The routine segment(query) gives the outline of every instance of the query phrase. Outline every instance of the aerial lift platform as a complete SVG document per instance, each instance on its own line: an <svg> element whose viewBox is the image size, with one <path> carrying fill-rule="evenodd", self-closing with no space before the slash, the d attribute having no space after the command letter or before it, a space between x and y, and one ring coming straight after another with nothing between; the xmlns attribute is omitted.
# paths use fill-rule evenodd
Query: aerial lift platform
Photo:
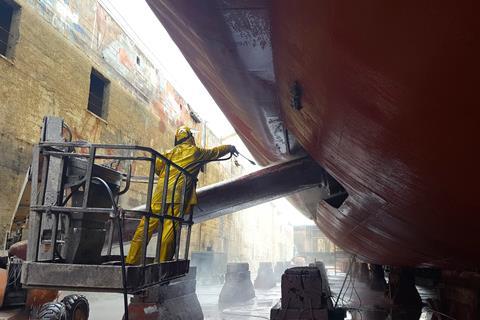
<svg viewBox="0 0 480 320"><path fill-rule="evenodd" d="M151 148L130 145L94 144L86 142L72 142L68 128L60 117L45 117L40 143L34 147L30 176L31 185L27 251L25 259L9 258L7 265L7 273L15 272L15 282L17 290L43 289L77 291L115 292L124 294L125 314L123 319L128 319L127 294L145 293L150 288L162 286L189 273L189 246L192 222L192 215L185 212L185 203L188 195L187 184L196 185L196 178L187 171ZM161 208L166 208L168 177L173 167L178 172L177 181L183 181L180 216L166 211L155 215L151 210L152 195L155 182L155 163L158 158L165 163L165 182ZM123 249L126 239L124 229L126 223L132 220L139 220L145 217L145 231L140 265L126 265ZM163 227L166 220L172 220L174 227L175 254L171 261L160 261ZM123 209L119 204L122 197L130 192L145 195L144 209ZM147 230L152 219L158 219L160 222L157 231L155 257L147 257ZM132 166L146 173L144 179L132 179ZM8 280L7 295L15 291ZM112 249L118 243L119 254L113 254ZM19 283L20 266L21 270L21 287ZM33 317L41 317L41 311ZM58 319L53 316L43 319ZM14 245L15 239L7 245Z"/></svg>
<svg viewBox="0 0 480 320"><path fill-rule="evenodd" d="M178 217L167 211L156 214L150 211L155 180L155 162L160 158L165 164L165 179L162 197L162 208L167 208L167 181L172 168L178 173L176 179L195 186L197 180L190 173L151 148L131 145L95 144L81 141L73 143L70 131L61 118L45 117L40 142L34 147L32 164L24 183L5 248L9 250L9 257L0 258L0 319L83 320L88 319L88 302L83 296L76 294L65 297L61 303L55 303L59 290L78 292L86 291L124 293L124 319L203 319L202 311L195 293L195 271L190 269L189 246L192 224L227 214L308 189L317 190L326 202L345 196L346 192L338 188L338 183L311 159L305 157L274 165L236 179L204 188L198 195L203 210L187 214L184 209L187 192L185 186L181 191L181 211ZM131 240L132 227L145 217L144 240L152 218L159 220L154 256L147 256L147 241L143 241L140 265L125 265L124 240ZM169 220L174 224L175 255L171 261L161 261L163 223ZM6 306L34 310L25 317L1 317ZM131 194L144 200L143 205L130 209L122 208L122 199ZM157 309L156 315L144 315L146 309ZM131 176L133 165L141 176ZM128 294L134 295L129 307L127 299ZM4 287L2 300L2 282Z"/></svg>

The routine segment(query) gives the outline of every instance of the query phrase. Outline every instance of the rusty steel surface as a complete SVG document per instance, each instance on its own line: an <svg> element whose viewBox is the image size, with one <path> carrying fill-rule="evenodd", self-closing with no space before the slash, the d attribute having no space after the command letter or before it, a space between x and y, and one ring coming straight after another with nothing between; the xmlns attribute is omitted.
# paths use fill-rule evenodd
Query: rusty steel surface
<svg viewBox="0 0 480 320"><path fill-rule="evenodd" d="M480 244L478 232L480 206L476 198L480 178L477 162L479 108L477 94L480 45L478 11L480 3L470 1L455 3L443 0L433 3L369 1L365 2L349 2L320 0L224 1L147 0L149 4L225 114L255 156L265 164L278 159L280 153L275 153L275 140L265 133L269 125L268 116L257 116L274 111L298 140L303 148L347 189L350 196L338 210L320 201L315 213L317 225L339 246L371 262L396 265L430 265L463 269L474 268L480 264ZM270 53L248 50L267 28L271 31L272 64L261 65L275 78L254 76L251 65ZM301 88L300 108L292 108L292 86L296 80ZM254 62L245 63L245 56ZM238 41L238 33L245 41Z"/></svg>

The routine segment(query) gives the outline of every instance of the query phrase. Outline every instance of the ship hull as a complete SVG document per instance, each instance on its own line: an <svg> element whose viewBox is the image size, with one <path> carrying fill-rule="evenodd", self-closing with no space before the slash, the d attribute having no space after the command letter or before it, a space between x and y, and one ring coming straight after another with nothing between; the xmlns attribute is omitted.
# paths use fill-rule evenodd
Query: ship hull
<svg viewBox="0 0 480 320"><path fill-rule="evenodd" d="M473 269L480 265L480 241L478 237L480 206L476 198L480 176L477 166L479 104L477 94L480 48L479 26L475 14L479 9L476 3L438 1L434 3L370 1L246 1L210 1L194 3L188 1L148 0L150 5L213 97L254 155L264 164L295 157L292 144L297 143L344 186L349 196L338 209L319 199L307 208L320 229L339 246L369 261L381 264ZM303 198L299 195L296 201L312 203L312 193Z"/></svg>

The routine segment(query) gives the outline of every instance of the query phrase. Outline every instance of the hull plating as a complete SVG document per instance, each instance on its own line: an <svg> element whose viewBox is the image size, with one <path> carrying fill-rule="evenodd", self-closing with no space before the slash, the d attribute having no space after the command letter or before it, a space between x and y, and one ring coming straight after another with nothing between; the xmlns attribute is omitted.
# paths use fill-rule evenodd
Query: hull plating
<svg viewBox="0 0 480 320"><path fill-rule="evenodd" d="M216 101L257 158L265 164L289 158L288 142L277 134L285 128L294 135L301 146L345 187L350 195L341 207L336 209L321 201L311 213L320 229L340 246L372 262L395 265L429 265L465 269L479 267L480 259L478 183L480 176L478 168L478 121L480 114L478 95L480 28L476 14L480 5L473 1L424 3L412 2L303 0L249 1L245 0L194 2L182 0L148 0L150 5ZM291 107L291 86L297 80L302 88L300 111Z"/></svg>

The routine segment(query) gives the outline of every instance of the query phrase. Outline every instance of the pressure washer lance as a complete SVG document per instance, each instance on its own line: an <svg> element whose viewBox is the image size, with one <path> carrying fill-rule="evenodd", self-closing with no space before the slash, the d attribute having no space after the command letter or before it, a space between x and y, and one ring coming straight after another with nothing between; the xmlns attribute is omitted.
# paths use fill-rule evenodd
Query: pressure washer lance
<svg viewBox="0 0 480 320"><path fill-rule="evenodd" d="M253 165L257 165L254 161L244 156L244 155L237 151L237 155L238 153L237 157L240 156L244 158L246 160L251 164Z"/></svg>

